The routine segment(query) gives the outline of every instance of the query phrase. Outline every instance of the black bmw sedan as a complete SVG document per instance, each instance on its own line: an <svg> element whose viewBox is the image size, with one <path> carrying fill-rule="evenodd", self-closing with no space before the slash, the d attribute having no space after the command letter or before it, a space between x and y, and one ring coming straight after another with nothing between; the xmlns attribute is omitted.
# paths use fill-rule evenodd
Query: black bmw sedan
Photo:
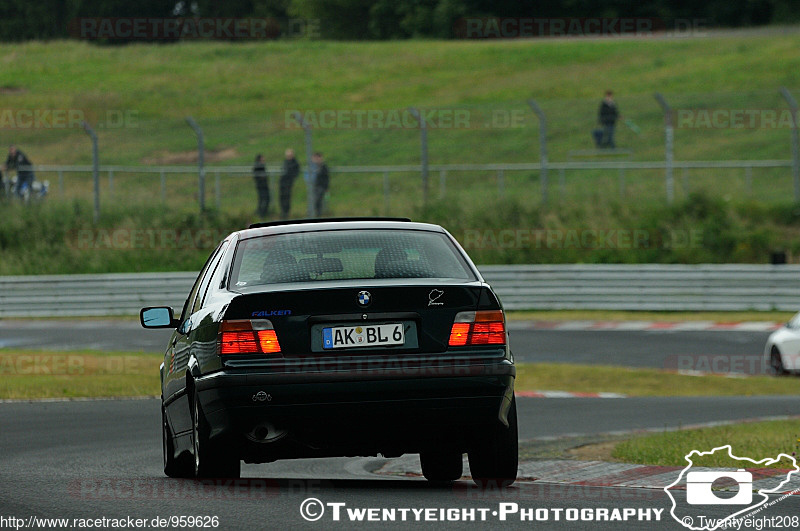
<svg viewBox="0 0 800 531"><path fill-rule="evenodd" d="M426 479L445 483L463 476L463 453L468 455L470 474L477 483L515 481L517 472L517 417L513 390L515 374L501 303L456 240L443 227L400 219L362 218L261 223L228 235L214 251L199 274L178 318L170 307L148 307L140 312L144 328L174 328L161 369L164 472L171 477L240 477L241 464L310 457L419 454Z"/></svg>

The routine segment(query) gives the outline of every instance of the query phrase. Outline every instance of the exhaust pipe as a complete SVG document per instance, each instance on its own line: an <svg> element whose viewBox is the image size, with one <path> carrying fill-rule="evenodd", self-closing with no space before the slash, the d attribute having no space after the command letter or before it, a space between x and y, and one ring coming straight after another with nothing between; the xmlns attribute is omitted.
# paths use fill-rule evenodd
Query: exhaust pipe
<svg viewBox="0 0 800 531"><path fill-rule="evenodd" d="M246 435L249 440L258 443L273 443L283 438L289 432L286 429L277 427L270 422L263 422L253 427Z"/></svg>

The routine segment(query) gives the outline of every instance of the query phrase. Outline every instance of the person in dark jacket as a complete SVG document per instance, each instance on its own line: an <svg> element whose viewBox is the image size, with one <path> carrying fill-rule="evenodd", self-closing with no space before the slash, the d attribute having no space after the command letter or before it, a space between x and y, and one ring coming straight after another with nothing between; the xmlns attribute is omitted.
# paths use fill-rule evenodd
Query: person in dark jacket
<svg viewBox="0 0 800 531"><path fill-rule="evenodd" d="M614 135L615 129L615 125L619 117L619 111L615 101L611 90L607 90L605 96L600 105L598 116L599 122L602 127L603 135L598 147L615 149Z"/></svg>
<svg viewBox="0 0 800 531"><path fill-rule="evenodd" d="M300 170L300 166L295 157L294 149L288 148L285 152L285 159L283 164L283 168L279 183L280 189L280 201L281 215L282 219L288 219L290 211L292 190L293 185L295 180L299 174Z"/></svg>
<svg viewBox="0 0 800 531"><path fill-rule="evenodd" d="M261 218L267 217L269 210L270 198L270 194L268 176L265 165L263 155L258 154L255 159L253 170L253 176L255 183L258 196L257 213Z"/></svg>
<svg viewBox="0 0 800 531"><path fill-rule="evenodd" d="M325 164L323 156L320 152L316 152L312 157L312 160L315 165L314 198L315 217L320 217L322 214L325 195L329 187L329 183L330 179L327 165Z"/></svg>
<svg viewBox="0 0 800 531"><path fill-rule="evenodd" d="M9 153L5 163L4 170L17 169L17 181L16 190L17 194L20 198L24 198L26 194L30 192L35 176L33 171L32 164L25 154L14 145L9 146Z"/></svg>

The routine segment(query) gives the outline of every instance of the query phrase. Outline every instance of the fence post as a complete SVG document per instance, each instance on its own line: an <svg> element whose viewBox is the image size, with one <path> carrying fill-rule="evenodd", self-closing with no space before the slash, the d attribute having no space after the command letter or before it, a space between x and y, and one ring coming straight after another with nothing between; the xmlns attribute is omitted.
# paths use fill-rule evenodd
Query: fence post
<svg viewBox="0 0 800 531"><path fill-rule="evenodd" d="M109 169L108 174L109 191L109 195L113 195L114 184L113 169Z"/></svg>
<svg viewBox="0 0 800 531"><path fill-rule="evenodd" d="M163 204L166 200L166 184L165 173L163 169L160 172L161 194L161 200Z"/></svg>
<svg viewBox="0 0 800 531"><path fill-rule="evenodd" d="M655 93L655 98L661 106L664 112L665 130L665 175L667 199L668 203L672 203L674 199L673 164L674 148L674 133L672 119L672 112L669 105L661 93Z"/></svg>
<svg viewBox="0 0 800 531"><path fill-rule="evenodd" d="M547 137L547 126L546 117L543 111L533 99L529 99L528 104L536 114L539 120L540 154L540 171L541 173L540 182L542 198L542 203L546 204L548 200L548 170Z"/></svg>
<svg viewBox="0 0 800 531"><path fill-rule="evenodd" d="M100 209L100 197L99 174L99 166L98 143L97 135L85 120L82 125L87 134L90 136L92 143L93 169L94 195L94 211L93 220L95 224L99 221Z"/></svg>
<svg viewBox="0 0 800 531"><path fill-rule="evenodd" d="M293 117L304 130L304 139L306 154L307 174L308 178L305 181L307 185L307 216L310 218L315 217L314 209L316 204L315 200L316 188L316 173L314 172L313 155L313 145L312 128L303 118L301 113L297 111L293 113Z"/></svg>
<svg viewBox="0 0 800 531"><path fill-rule="evenodd" d="M423 190L423 204L427 206L428 200L428 153L427 130L427 126L424 115L415 108L411 107L408 110L414 117L418 119L420 127L421 155L422 178Z"/></svg>
<svg viewBox="0 0 800 531"><path fill-rule="evenodd" d="M787 102L792 112L792 168L794 192L794 196L795 202L800 202L800 136L798 132L798 103L786 87L781 87L781 94Z"/></svg>
<svg viewBox="0 0 800 531"><path fill-rule="evenodd" d="M194 119L190 116L185 118L188 124L194 131L197 137L198 145L198 160L199 182L199 202L200 212L203 213L205 209L205 180L204 157L204 136L202 130Z"/></svg>
<svg viewBox="0 0 800 531"><path fill-rule="evenodd" d="M447 171L445 170L440 170L440 178L439 182L440 188L439 193L440 191L440 198L444 198L446 194L446 185Z"/></svg>
<svg viewBox="0 0 800 531"><path fill-rule="evenodd" d="M63 170L58 170L59 194L59 195L63 196L64 194L64 181Z"/></svg>

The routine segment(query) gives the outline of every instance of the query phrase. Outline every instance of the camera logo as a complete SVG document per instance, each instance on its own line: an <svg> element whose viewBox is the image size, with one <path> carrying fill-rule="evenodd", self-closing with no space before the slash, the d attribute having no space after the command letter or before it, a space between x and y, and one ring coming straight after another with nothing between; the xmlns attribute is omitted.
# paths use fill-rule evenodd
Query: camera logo
<svg viewBox="0 0 800 531"><path fill-rule="evenodd" d="M696 471L688 473L686 479L686 501L692 505L748 505L752 503L752 474L743 469L739 469L735 472L715 471ZM737 494L730 498L724 498L717 496L712 488L717 481L727 478L738 484L739 489Z"/></svg>
<svg viewBox="0 0 800 531"><path fill-rule="evenodd" d="M663 489L673 503L669 513L681 526L694 531L712 531L730 527L741 528L741 522L761 511L766 511L787 497L787 492L800 492L800 469L794 456L783 453L757 460L734 455L730 444L707 451L692 450L684 457L688 465L682 469L677 479ZM709 510L716 506L713 517L709 516Z"/></svg>

